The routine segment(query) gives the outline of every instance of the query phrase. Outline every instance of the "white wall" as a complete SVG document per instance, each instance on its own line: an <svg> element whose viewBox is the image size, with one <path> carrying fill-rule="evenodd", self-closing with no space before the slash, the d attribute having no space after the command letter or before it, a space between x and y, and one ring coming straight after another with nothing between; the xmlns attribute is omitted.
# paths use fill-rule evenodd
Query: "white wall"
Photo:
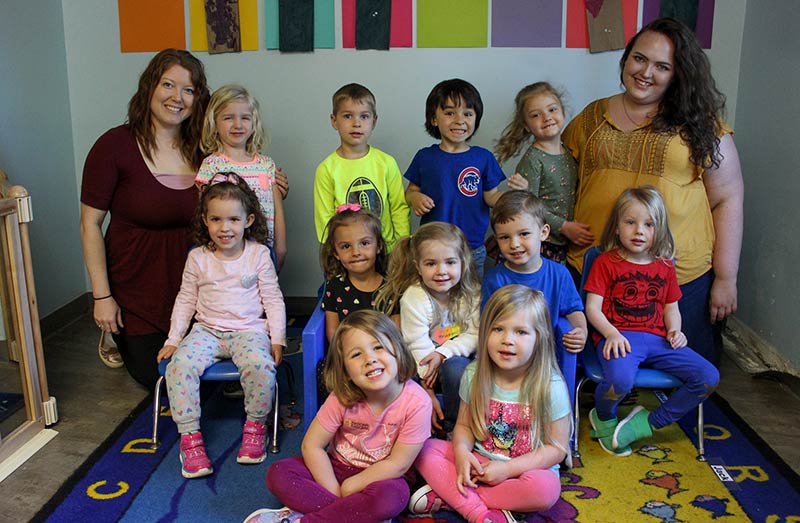
<svg viewBox="0 0 800 523"><path fill-rule="evenodd" d="M36 288L40 315L45 316L82 294L87 289L79 239L77 193L67 78L67 67L61 6L60 2L51 0L4 0L0 9L0 134L0 168L7 172L12 184L25 186L31 194L34 220L29 227Z"/></svg>
<svg viewBox="0 0 800 523"><path fill-rule="evenodd" d="M380 121L370 143L394 155L403 171L417 150L433 142L424 132L424 101L432 86L443 79L461 77L477 85L485 104L484 119L473 143L491 148L509 118L515 93L524 85L539 80L549 80L565 87L570 94L567 103L573 115L590 101L619 91L618 70L619 51L590 55L587 50L563 49L394 49L390 51L320 50L310 54L281 54L274 50L221 55L196 54L205 63L212 88L232 81L244 84L261 101L272 142L267 152L289 173L292 188L286 204L289 228L289 260L280 280L286 296L314 296L321 280L313 224L312 184L316 164L338 146L338 134L329 126L330 97L339 86L353 81L365 84L376 94ZM79 186L83 161L93 142L103 131L124 121L126 107L140 73L154 53L120 54L116 3L105 0L71 0L62 1L76 177ZM735 108L745 0L716 2L714 42L710 55L720 88L728 95L730 109ZM336 1L337 35L341 33L340 6Z"/></svg>
<svg viewBox="0 0 800 523"><path fill-rule="evenodd" d="M800 41L797 37L796 21L800 16L800 3L769 0L748 3L741 62L736 141L740 155L745 183L745 230L739 277L739 311L736 315L800 369L800 347L797 342L798 298L800 291L797 263L800 256L798 205L800 198L800 150L796 142L797 119L800 114L800 100L795 91L800 82L800 69L797 58L800 54Z"/></svg>

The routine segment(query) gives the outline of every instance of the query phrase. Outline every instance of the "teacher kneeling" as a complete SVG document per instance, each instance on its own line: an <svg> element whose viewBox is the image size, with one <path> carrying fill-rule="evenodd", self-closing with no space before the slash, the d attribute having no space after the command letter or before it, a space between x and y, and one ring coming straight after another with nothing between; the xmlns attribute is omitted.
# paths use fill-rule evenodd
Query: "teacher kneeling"
<svg viewBox="0 0 800 523"><path fill-rule="evenodd" d="M156 355L166 339L172 309L181 281L183 268L190 245L190 223L199 198L193 180L202 160L200 141L204 113L210 97L202 62L186 51L168 49L156 54L141 75L137 91L129 102L127 123L108 131L100 137L89 152L84 168L81 192L81 238L86 266L90 277L94 302L93 316L99 327L113 335L127 370L136 381L149 388L154 386L158 376ZM110 220L104 239L101 226L109 212Z"/></svg>
<svg viewBox="0 0 800 523"><path fill-rule="evenodd" d="M591 102L565 129L562 140L579 162L579 179L574 221L588 224L598 239L614 202L626 188L648 184L657 187L664 197L676 243L677 274L683 295L679 303L685 332L690 346L715 365L719 365L721 349L720 321L737 310L737 276L743 224L743 184L739 159L732 137L732 130L722 119L725 100L715 84L707 58L690 29L678 21L666 18L654 21L642 29L627 45L620 62L623 93ZM572 245L567 262L581 273L585 249Z"/></svg>

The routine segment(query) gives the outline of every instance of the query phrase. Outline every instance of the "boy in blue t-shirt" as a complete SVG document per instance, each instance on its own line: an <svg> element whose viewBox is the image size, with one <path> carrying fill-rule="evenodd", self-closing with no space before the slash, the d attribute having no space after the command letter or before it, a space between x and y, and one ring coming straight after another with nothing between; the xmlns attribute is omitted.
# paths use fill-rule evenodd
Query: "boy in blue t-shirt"
<svg viewBox="0 0 800 523"><path fill-rule="evenodd" d="M469 243L476 268L482 277L486 252L483 242L488 225L490 208L501 194L497 186L506 178L491 152L481 147L468 145L467 142L479 128L483 110L482 100L477 90L468 82L458 79L442 81L434 87L426 101L426 116L425 127L428 134L442 141L418 151L405 174L405 178L410 182L405 192L408 203L423 224L434 221L442 221L458 226L464 233Z"/></svg>
<svg viewBox="0 0 800 523"><path fill-rule="evenodd" d="M546 223L546 209L541 200L528 191L512 190L502 194L491 213L491 225L496 236L499 248L505 260L502 264L496 266L484 277L482 288L481 310L495 290L510 284L522 284L542 292L548 304L554 331L560 318L566 318L573 328L562 335L562 343L568 352L580 352L584 347L587 335L587 325L582 302L568 270L564 266L540 256L541 243L549 236L549 227Z"/></svg>

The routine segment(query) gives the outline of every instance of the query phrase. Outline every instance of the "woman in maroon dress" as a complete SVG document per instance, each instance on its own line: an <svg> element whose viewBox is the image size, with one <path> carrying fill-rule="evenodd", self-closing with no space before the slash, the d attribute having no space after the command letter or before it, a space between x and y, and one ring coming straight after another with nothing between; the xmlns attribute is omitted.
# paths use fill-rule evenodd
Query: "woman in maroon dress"
<svg viewBox="0 0 800 523"><path fill-rule="evenodd" d="M137 91L129 102L127 123L108 131L99 138L90 151L84 167L81 194L81 237L85 261L91 282L94 305L94 319L100 328L113 335L123 361L131 376L146 387L153 387L158 377L156 355L166 339L172 307L179 288L186 256L190 245L189 226L199 197L193 179L203 158L199 145L205 109L210 97L202 62L188 52L168 48L155 56L140 77ZM110 212L110 220L104 239L101 225Z"/></svg>

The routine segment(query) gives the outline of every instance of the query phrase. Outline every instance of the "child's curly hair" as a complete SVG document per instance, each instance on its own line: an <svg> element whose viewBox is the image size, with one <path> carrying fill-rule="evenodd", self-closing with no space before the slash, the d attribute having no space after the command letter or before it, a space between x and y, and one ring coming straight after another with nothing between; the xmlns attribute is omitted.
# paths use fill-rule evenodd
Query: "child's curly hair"
<svg viewBox="0 0 800 523"><path fill-rule="evenodd" d="M340 260L336 257L335 238L335 232L339 227L361 222L375 238L377 250L375 262L375 270L380 274L385 274L386 262L386 245L382 235L382 226L379 218L368 209L362 208L358 210L346 209L334 214L329 221L325 230L325 241L321 244L320 253L320 263L327 280L346 274L346 270Z"/></svg>
<svg viewBox="0 0 800 523"><path fill-rule="evenodd" d="M216 246L210 236L204 220L208 211L208 203L215 198L226 200L237 200L242 204L246 214L254 217L253 223L244 230L244 240L252 240L266 245L269 239L269 232L266 218L263 213L258 197L245 181L240 178L235 172L219 172L213 176L208 185L203 186L193 222L193 234L192 238L195 245L207 247L211 251L216 250Z"/></svg>

